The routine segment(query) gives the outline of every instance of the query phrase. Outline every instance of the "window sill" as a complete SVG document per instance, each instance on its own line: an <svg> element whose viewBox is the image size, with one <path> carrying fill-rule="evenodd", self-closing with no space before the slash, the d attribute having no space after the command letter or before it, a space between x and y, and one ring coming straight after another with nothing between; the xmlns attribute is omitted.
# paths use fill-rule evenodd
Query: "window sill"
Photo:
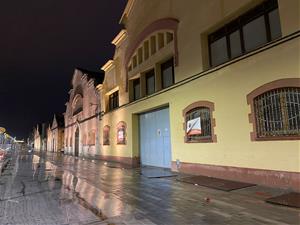
<svg viewBox="0 0 300 225"><path fill-rule="evenodd" d="M211 138L196 140L186 140L186 137L185 139L185 143L189 144L192 143L214 143L212 139Z"/></svg>
<svg viewBox="0 0 300 225"><path fill-rule="evenodd" d="M300 136L276 136L272 137L257 137L256 136L255 141L281 141L296 140L300 140Z"/></svg>

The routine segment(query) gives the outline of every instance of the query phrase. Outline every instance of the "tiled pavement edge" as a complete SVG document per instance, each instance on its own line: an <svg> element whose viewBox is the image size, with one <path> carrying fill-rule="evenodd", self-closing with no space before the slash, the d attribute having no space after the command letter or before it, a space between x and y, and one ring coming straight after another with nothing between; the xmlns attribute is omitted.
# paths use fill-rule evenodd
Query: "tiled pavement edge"
<svg viewBox="0 0 300 225"><path fill-rule="evenodd" d="M48 154L45 158L56 165L56 170L60 170L64 172L65 180L62 182L66 185L73 185L75 177L76 183L74 191L79 193L93 205L100 210L109 211L104 207L119 201L122 206L119 212L118 216L108 217L108 222L118 217L120 222L127 224L135 224L129 222L127 218L133 218L146 219L156 224L256 224L299 224L299 210L297 209L272 205L263 201L271 195L275 195L287 192L289 190L283 190L257 186L242 189L230 192L226 192L188 184L177 182L175 178L169 178L149 179L141 176L137 169L127 170L116 168L109 168L105 166L103 161L96 161L77 159L71 156L59 156ZM211 198L210 202L205 202L207 197Z"/></svg>

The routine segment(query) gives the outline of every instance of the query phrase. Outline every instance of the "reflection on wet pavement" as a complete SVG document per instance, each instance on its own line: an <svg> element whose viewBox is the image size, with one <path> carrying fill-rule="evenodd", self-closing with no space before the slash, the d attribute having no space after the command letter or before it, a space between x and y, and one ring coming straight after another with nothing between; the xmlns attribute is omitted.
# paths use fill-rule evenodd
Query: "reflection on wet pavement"
<svg viewBox="0 0 300 225"><path fill-rule="evenodd" d="M0 181L6 185L0 185L0 224L112 224L116 225L125 224L235 224L299 224L299 210L265 204L262 199L250 198L247 194L251 189L228 193L203 187L198 187L176 181L176 177L149 178L140 175L141 169L122 169L122 167L108 167L106 162L99 161L83 160L69 156L50 154L30 155L18 154L10 167L14 168L11 176L3 176ZM210 201L205 200L209 197Z"/></svg>

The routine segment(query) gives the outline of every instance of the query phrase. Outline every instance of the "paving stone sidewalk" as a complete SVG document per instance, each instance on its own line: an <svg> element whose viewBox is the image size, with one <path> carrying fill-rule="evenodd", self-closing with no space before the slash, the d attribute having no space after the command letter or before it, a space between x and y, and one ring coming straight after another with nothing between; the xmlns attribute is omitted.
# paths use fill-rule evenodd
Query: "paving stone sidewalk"
<svg viewBox="0 0 300 225"><path fill-rule="evenodd" d="M158 178L148 178L141 175L139 169L128 169L107 167L103 161L97 161L78 159L74 157L54 154L38 154L32 155L24 152L18 154L0 178L0 224L46 224L108 224L112 225L167 224L193 225L212 224L254 225L259 224L300 224L299 216L300 210L266 203L264 201L267 197L287 192L282 190L256 186L230 192L226 192L179 182L174 177ZM205 200L210 197L209 203Z"/></svg>
<svg viewBox="0 0 300 225"><path fill-rule="evenodd" d="M179 182L174 177L154 179L141 176L139 169L131 169L113 168L105 166L105 162L100 161L77 159L71 156L58 156L54 154L48 154L46 158L60 169L69 180L63 181L67 186L75 176L77 180L77 189L86 199L93 198L98 198L101 204L91 201L91 203L100 208L108 204L112 204L113 199L119 199L123 207L112 214L109 221L129 224L128 218L133 218L148 220L155 224L234 224L239 225L246 224L300 224L299 215L300 210L266 203L264 200L272 196L288 192L288 190L283 190L257 186L241 189L230 192L226 192ZM210 197L210 202L205 201ZM141 221L136 224L143 224Z"/></svg>

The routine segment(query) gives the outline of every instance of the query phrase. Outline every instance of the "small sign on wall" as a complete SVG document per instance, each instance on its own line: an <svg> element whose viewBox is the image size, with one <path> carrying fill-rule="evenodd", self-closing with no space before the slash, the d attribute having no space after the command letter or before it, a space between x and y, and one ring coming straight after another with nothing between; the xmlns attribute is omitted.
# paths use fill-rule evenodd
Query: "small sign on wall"
<svg viewBox="0 0 300 225"><path fill-rule="evenodd" d="M187 122L186 132L188 136L197 135L201 134L202 133L201 126L201 119L199 116L198 118L192 119L188 121Z"/></svg>

